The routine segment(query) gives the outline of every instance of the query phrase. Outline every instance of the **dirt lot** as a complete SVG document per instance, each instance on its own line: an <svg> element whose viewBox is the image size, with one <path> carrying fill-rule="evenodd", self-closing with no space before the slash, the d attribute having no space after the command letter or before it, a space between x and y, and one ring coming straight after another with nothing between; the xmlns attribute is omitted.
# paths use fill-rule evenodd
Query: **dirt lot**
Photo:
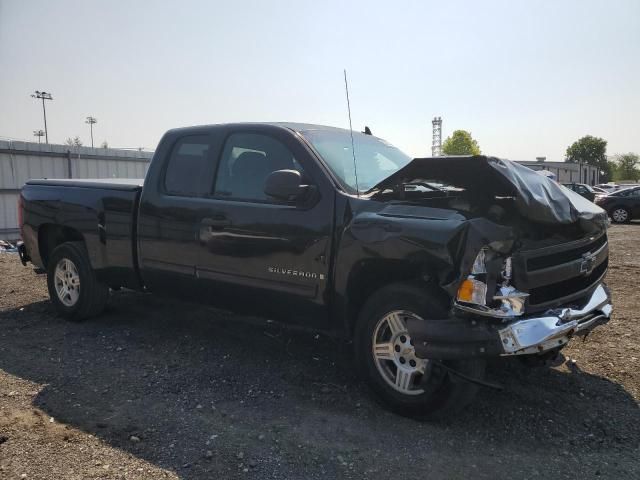
<svg viewBox="0 0 640 480"><path fill-rule="evenodd" d="M611 228L611 266L608 281L613 291L616 310L612 321L589 336L586 342L574 341L564 352L564 359L552 368L527 369L514 359L494 362L489 370L490 379L505 384L504 392L483 389L474 405L456 418L440 423L423 423L396 416L382 409L355 377L349 346L320 335L292 332L258 320L243 321L227 313L142 294L116 293L106 314L84 324L70 324L55 316L46 296L45 278L20 265L16 255L0 254L0 478L64 479L205 478L488 478L595 478L640 479L640 373L639 322L640 224Z"/></svg>

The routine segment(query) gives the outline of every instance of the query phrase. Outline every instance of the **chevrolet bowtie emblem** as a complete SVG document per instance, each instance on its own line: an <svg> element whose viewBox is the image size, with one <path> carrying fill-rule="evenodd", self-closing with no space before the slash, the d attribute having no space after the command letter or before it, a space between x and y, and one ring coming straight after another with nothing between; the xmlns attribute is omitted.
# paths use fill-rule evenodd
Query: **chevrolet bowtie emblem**
<svg viewBox="0 0 640 480"><path fill-rule="evenodd" d="M580 266L580 273L585 276L588 276L593 270L595 266L596 258L595 254L589 252L582 255L582 260Z"/></svg>

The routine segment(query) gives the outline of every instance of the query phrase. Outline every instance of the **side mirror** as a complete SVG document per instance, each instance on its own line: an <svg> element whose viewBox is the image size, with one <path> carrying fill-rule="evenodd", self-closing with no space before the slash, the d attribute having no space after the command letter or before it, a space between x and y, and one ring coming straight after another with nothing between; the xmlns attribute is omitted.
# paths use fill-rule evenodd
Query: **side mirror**
<svg viewBox="0 0 640 480"><path fill-rule="evenodd" d="M288 201L296 200L309 190L309 185L302 185L302 178L300 173L296 170L290 170L289 169L273 171L265 180L264 193L279 200Z"/></svg>

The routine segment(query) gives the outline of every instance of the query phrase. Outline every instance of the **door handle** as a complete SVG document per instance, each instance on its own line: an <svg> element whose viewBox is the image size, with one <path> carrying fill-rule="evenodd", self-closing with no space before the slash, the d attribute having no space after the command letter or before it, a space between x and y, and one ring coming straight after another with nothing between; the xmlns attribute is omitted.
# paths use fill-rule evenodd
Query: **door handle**
<svg viewBox="0 0 640 480"><path fill-rule="evenodd" d="M204 218L201 222L201 226L206 227L208 231L221 230L231 225L231 222L225 215L221 214L210 218Z"/></svg>

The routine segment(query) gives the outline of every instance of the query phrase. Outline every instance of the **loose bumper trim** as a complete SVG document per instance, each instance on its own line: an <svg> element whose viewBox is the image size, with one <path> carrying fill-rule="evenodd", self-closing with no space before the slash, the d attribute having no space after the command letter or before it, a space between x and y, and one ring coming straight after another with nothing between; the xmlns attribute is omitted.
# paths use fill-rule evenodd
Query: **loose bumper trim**
<svg viewBox="0 0 640 480"><path fill-rule="evenodd" d="M585 305L579 309L566 308L548 311L544 316L519 320L498 331L504 351L503 355L509 355L526 354L542 352L567 343L573 335L584 334L599 324L606 323L610 318L612 311L610 295L606 287L602 283L596 289Z"/></svg>
<svg viewBox="0 0 640 480"><path fill-rule="evenodd" d="M496 323L497 319L492 320L485 317L460 318L456 317L428 322L417 320L407 320L407 328L415 344L416 354L421 358L444 359L535 354L565 345L573 336L586 334L598 325L608 322L612 312L610 293L604 284L599 284L581 308L561 308L547 311L542 316L519 318L508 324Z"/></svg>

